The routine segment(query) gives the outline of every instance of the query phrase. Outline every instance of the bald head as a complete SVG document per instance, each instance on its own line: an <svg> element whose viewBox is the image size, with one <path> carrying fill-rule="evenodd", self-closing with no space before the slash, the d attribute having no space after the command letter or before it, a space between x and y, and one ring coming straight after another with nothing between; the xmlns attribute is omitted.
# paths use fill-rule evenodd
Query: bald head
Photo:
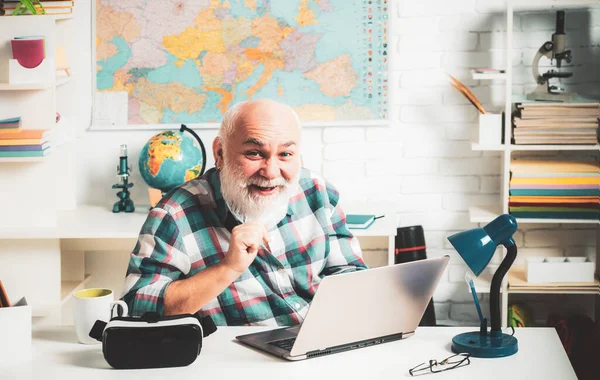
<svg viewBox="0 0 600 380"><path fill-rule="evenodd" d="M262 124L267 127L285 126L299 131L301 127L298 115L290 106L268 99L259 99L242 102L235 105L226 112L221 123L219 132L219 136L224 144L239 129L249 124Z"/></svg>

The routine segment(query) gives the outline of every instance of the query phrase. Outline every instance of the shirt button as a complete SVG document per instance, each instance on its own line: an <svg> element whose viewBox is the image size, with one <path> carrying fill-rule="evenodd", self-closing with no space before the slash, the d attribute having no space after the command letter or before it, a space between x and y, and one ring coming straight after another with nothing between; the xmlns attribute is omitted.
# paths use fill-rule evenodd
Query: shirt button
<svg viewBox="0 0 600 380"><path fill-rule="evenodd" d="M299 303L295 303L294 307L298 310L299 308L300 310L301 305Z"/></svg>

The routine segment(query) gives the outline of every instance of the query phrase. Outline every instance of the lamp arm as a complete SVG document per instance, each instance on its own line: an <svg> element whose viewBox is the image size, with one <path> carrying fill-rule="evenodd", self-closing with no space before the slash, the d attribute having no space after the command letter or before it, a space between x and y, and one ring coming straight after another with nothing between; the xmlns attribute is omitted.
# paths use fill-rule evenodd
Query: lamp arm
<svg viewBox="0 0 600 380"><path fill-rule="evenodd" d="M492 279L490 291L490 307L491 329L492 332L497 331L501 331L500 294L500 288L504 277L516 258L517 254L517 246L514 244L507 248L507 254L496 271Z"/></svg>

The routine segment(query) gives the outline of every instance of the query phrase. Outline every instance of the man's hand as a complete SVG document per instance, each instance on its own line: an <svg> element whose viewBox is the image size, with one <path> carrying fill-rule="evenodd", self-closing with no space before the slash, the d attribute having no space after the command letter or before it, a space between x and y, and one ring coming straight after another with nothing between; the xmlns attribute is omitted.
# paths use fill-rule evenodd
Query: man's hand
<svg viewBox="0 0 600 380"><path fill-rule="evenodd" d="M268 245L269 237L268 232L264 224L258 221L252 221L233 227L231 239L228 251L224 259L225 264L232 270L240 274L246 270L253 261L262 245Z"/></svg>

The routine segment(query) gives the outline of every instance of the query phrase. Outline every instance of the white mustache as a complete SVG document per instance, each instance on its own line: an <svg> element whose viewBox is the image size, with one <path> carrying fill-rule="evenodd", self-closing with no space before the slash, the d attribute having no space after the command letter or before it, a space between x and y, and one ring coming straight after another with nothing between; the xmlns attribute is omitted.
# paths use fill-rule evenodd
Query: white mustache
<svg viewBox="0 0 600 380"><path fill-rule="evenodd" d="M258 178L254 179L250 179L242 186L246 187L245 186L253 185L261 187L280 187L287 186L289 183L284 178L280 177L279 178L271 180L262 179Z"/></svg>

